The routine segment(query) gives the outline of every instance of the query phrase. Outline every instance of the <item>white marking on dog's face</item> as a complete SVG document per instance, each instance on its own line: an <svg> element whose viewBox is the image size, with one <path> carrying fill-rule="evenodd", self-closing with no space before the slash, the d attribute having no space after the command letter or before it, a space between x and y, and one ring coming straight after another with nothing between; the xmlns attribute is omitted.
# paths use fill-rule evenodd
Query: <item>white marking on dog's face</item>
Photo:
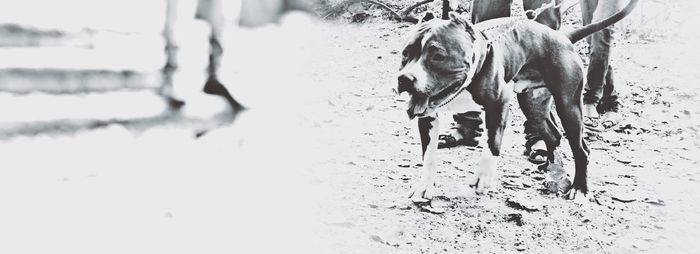
<svg viewBox="0 0 700 254"><path fill-rule="evenodd" d="M420 46L422 50L423 49L427 46L429 41L433 35L430 33L425 33L423 36Z"/></svg>
<svg viewBox="0 0 700 254"><path fill-rule="evenodd" d="M427 93L428 85L427 87L428 72L420 61L413 61L405 65L399 75L407 75L415 78L415 82L413 84L413 88L418 92L423 94Z"/></svg>

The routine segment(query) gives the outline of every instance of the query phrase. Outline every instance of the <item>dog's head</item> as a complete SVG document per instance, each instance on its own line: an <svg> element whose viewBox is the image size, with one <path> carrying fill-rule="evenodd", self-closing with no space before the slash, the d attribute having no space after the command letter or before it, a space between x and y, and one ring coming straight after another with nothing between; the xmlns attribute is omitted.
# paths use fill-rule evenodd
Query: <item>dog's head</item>
<svg viewBox="0 0 700 254"><path fill-rule="evenodd" d="M470 22L456 13L452 12L449 20L433 19L419 23L415 32L411 35L402 52L403 57L398 77L398 93L407 92L412 96L407 111L409 118L426 116L432 113L438 105L459 89L466 80L470 69L475 61L473 51L475 38L473 26Z"/></svg>

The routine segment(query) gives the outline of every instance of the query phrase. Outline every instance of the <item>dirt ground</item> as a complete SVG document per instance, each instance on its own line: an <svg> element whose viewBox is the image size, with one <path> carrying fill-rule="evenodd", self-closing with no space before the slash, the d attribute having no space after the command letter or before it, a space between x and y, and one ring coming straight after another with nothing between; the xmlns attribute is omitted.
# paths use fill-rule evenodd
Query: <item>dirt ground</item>
<svg viewBox="0 0 700 254"><path fill-rule="evenodd" d="M186 126L158 125L135 132L129 125L111 124L83 132L8 138L0 142L0 151L6 164L0 171L0 236L10 244L0 244L0 250L25 249L18 254L61 250L76 253L113 252L223 252L249 247L265 254L265 250L285 250L299 230L306 227L307 200L313 202L313 224L320 222L318 240L328 253L558 253L565 252L588 253L693 253L700 249L700 208L698 158L699 148L698 66L700 33L693 27L700 19L687 10L697 10L700 4L686 0L667 4L645 1L626 25L627 33L614 47L613 63L622 103L622 123L592 138L588 145L592 148L589 176L590 193L571 202L543 190L549 174L541 172L523 156L522 114L514 103L499 169L498 185L485 195L476 195L467 185L473 174L482 147L442 149L433 204L441 213L426 212L411 204L407 197L421 167L419 140L415 123L406 119L403 101L393 93L403 39L410 25L372 19L362 24L325 24L316 26L303 50L310 53L305 80L312 82L317 94L300 105L245 111L237 115L231 126L214 130L199 138ZM567 144L562 145L564 168L570 175L574 165ZM301 171L306 192L296 191L294 178ZM240 241L253 235L262 241ZM45 245L29 247L37 239Z"/></svg>
<svg viewBox="0 0 700 254"><path fill-rule="evenodd" d="M698 89L695 85L700 79L695 58L699 55L695 45L700 39L691 27L699 21L686 11L697 5L689 0L666 5L650 2L641 4L638 14L622 25L629 34L620 35L614 50L613 64L621 97L623 122L593 138L589 178L592 192L576 201L567 201L553 194L543 194L545 175L523 157L522 113L513 104L511 125L504 139L506 149L499 164L501 184L487 195L476 196L467 184L473 175L481 148L456 148L440 151L442 162L439 169L434 206L443 207L444 214L432 214L408 204L406 197L421 168L419 139L414 122L408 121L403 112L405 102L397 100L391 92L399 62L402 37L410 27L392 23L378 22L356 26L333 27L331 43L340 50L328 52L328 59L333 65L319 71L335 82L345 83L336 102L329 103L338 110L332 125L344 134L334 137L343 139L332 143L342 147L343 155L327 166L338 169L320 178L335 191L328 194L334 201L336 213L326 213L328 223L337 227L331 231L344 237L337 249L346 250L347 242L368 242L365 253L479 253L524 251L534 253L582 252L586 253L697 252L700 221L696 217L700 209L698 205L698 149ZM573 162L567 145L563 144L565 167L571 174ZM355 253L356 249L349 248L345 253Z"/></svg>

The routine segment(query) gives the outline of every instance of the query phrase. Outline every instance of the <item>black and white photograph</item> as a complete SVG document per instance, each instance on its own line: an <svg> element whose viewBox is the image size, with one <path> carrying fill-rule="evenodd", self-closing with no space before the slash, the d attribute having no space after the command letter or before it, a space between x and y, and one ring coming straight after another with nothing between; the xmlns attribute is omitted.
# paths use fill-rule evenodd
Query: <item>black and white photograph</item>
<svg viewBox="0 0 700 254"><path fill-rule="evenodd" d="M80 254L117 253L558 253L700 253L700 107L700 0L75 0L0 0L0 253L25 254L63 253Z"/></svg>

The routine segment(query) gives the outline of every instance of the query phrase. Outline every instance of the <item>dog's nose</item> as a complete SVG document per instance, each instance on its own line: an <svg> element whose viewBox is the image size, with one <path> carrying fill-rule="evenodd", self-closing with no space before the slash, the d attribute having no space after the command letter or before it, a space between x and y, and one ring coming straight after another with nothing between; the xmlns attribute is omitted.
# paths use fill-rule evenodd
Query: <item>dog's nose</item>
<svg viewBox="0 0 700 254"><path fill-rule="evenodd" d="M410 74L403 74L398 77L398 93L400 94L404 92L407 92L412 93L414 85L414 84L416 80L415 76L414 76Z"/></svg>

